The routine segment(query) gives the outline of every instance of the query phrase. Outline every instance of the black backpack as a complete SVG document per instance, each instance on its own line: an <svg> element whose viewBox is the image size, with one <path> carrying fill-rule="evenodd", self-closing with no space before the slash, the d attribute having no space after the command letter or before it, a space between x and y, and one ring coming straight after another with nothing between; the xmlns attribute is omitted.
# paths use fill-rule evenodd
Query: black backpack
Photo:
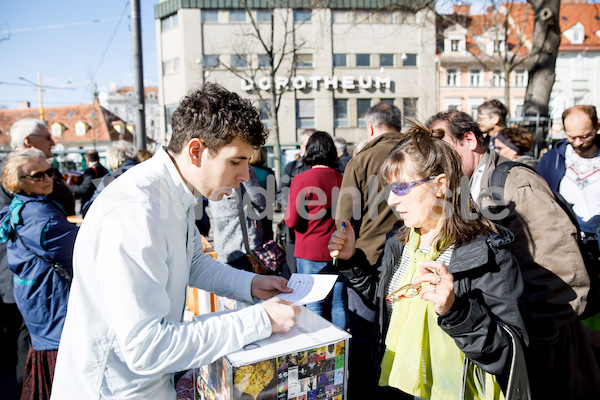
<svg viewBox="0 0 600 400"><path fill-rule="evenodd" d="M580 317L584 319L600 312L600 251L597 240L588 241L582 233L576 215L573 210L573 205L566 200L558 191L552 191L556 201L568 216L576 228L577 232L577 242L591 282L588 298L588 304L585 311ZM492 188L504 189L507 176L511 168L518 167L526 168L537 173L532 167L521 163L511 161L497 165L492 174L490 184ZM491 195L493 200L497 202L502 202L503 200L497 191L493 191Z"/></svg>

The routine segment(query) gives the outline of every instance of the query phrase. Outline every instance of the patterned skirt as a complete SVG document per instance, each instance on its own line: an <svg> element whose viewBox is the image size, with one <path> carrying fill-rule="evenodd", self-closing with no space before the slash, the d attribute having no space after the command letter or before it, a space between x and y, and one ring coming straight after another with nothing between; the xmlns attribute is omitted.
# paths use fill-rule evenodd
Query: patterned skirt
<svg viewBox="0 0 600 400"><path fill-rule="evenodd" d="M37 351L30 348L26 363L25 374L21 396L21 400L49 400L50 397L56 362L57 354L58 350L53 350Z"/></svg>

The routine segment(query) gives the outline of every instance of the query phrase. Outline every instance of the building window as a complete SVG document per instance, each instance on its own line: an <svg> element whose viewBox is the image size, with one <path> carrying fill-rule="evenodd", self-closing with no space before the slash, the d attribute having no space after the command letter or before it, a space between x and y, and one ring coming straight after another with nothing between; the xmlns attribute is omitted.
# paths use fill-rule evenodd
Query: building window
<svg viewBox="0 0 600 400"><path fill-rule="evenodd" d="M470 112L470 116L475 120L477 120L478 114L478 105L471 105Z"/></svg>
<svg viewBox="0 0 600 400"><path fill-rule="evenodd" d="M272 22L273 18L273 11L271 10L257 10L257 22Z"/></svg>
<svg viewBox="0 0 600 400"><path fill-rule="evenodd" d="M219 55L204 55L203 58L203 63L202 61L203 68L216 68L220 65Z"/></svg>
<svg viewBox="0 0 600 400"><path fill-rule="evenodd" d="M400 14L400 19L401 23L415 23L416 21L416 16L415 12L409 11L401 11Z"/></svg>
<svg viewBox="0 0 600 400"><path fill-rule="evenodd" d="M268 54L259 54L258 57L258 67L261 68L268 68L270 65L269 58Z"/></svg>
<svg viewBox="0 0 600 400"><path fill-rule="evenodd" d="M461 111L461 99L459 98L446 98L445 101L445 109L449 111Z"/></svg>
<svg viewBox="0 0 600 400"><path fill-rule="evenodd" d="M294 67L297 68L309 68L313 66L313 55L311 54L296 54L294 60Z"/></svg>
<svg viewBox="0 0 600 400"><path fill-rule="evenodd" d="M379 12L375 12L373 18L373 22L377 23L388 24L393 23L393 13L390 11L377 11Z"/></svg>
<svg viewBox="0 0 600 400"><path fill-rule="evenodd" d="M62 134L64 130L64 129L63 125L59 123L54 123L51 128L53 138L54 137L60 137Z"/></svg>
<svg viewBox="0 0 600 400"><path fill-rule="evenodd" d="M470 86L474 87L478 87L481 86L481 69L471 69L470 72Z"/></svg>
<svg viewBox="0 0 600 400"><path fill-rule="evenodd" d="M454 52L458 52L460 49L460 40L456 40L454 39L450 41L451 47L451 51Z"/></svg>
<svg viewBox="0 0 600 400"><path fill-rule="evenodd" d="M572 75L572 80L579 81L584 81L588 79L588 58L580 53L575 57L571 59L571 63L572 69L571 71Z"/></svg>
<svg viewBox="0 0 600 400"><path fill-rule="evenodd" d="M347 23L349 19L348 16L348 12L344 10L332 10L332 18L334 23Z"/></svg>
<svg viewBox="0 0 600 400"><path fill-rule="evenodd" d="M333 54L333 66L336 67L346 67L347 65L347 55L345 54Z"/></svg>
<svg viewBox="0 0 600 400"><path fill-rule="evenodd" d="M446 82L447 86L457 86L459 85L458 72L456 69L447 69L446 72Z"/></svg>
<svg viewBox="0 0 600 400"><path fill-rule="evenodd" d="M304 99L302 100L296 100L296 124L298 128L314 127L315 124L314 119L315 114L314 99Z"/></svg>
<svg viewBox="0 0 600 400"><path fill-rule="evenodd" d="M514 74L515 78L515 86L518 87L523 87L527 85L526 78L526 74L525 70L519 69L521 70L516 70Z"/></svg>
<svg viewBox="0 0 600 400"><path fill-rule="evenodd" d="M572 39L571 44L582 44L585 38L584 31L582 27L578 27L574 29L573 28Z"/></svg>
<svg viewBox="0 0 600 400"><path fill-rule="evenodd" d="M494 40L494 53L498 53L503 52L505 47L504 44L504 40Z"/></svg>
<svg viewBox="0 0 600 400"><path fill-rule="evenodd" d="M495 87L499 87L504 86L504 80L501 72L496 70L492 72L491 85L491 86Z"/></svg>
<svg viewBox="0 0 600 400"><path fill-rule="evenodd" d="M231 64L231 68L247 68L248 65L247 56L246 54L236 54L231 56L231 61L230 59Z"/></svg>
<svg viewBox="0 0 600 400"><path fill-rule="evenodd" d="M172 133L172 128L171 124L172 116L174 112L177 108L179 104L175 104L175 105L166 106L165 109L165 121L166 129L168 133Z"/></svg>
<svg viewBox="0 0 600 400"><path fill-rule="evenodd" d="M520 118L522 118L524 114L523 113L523 105L521 104L522 105L517 105L515 111L515 117Z"/></svg>
<svg viewBox="0 0 600 400"><path fill-rule="evenodd" d="M370 54L356 54L356 66L359 67L369 67L370 65Z"/></svg>
<svg viewBox="0 0 600 400"><path fill-rule="evenodd" d="M179 57L163 61L163 75L167 75L177 73L180 69L180 61Z"/></svg>
<svg viewBox="0 0 600 400"><path fill-rule="evenodd" d="M364 116L371 106L371 99L357 99L357 126L362 127L366 126L366 123L364 119Z"/></svg>
<svg viewBox="0 0 600 400"><path fill-rule="evenodd" d="M149 92L148 95L148 99L150 100L154 100L156 97L154 92Z"/></svg>
<svg viewBox="0 0 600 400"><path fill-rule="evenodd" d="M370 20L371 15L371 11L365 10L354 11L354 22L359 23L368 23Z"/></svg>
<svg viewBox="0 0 600 400"><path fill-rule="evenodd" d="M244 10L229 10L229 22L245 22L246 20L246 11Z"/></svg>
<svg viewBox="0 0 600 400"><path fill-rule="evenodd" d="M404 116L406 118L417 118L418 98L403 98L403 102Z"/></svg>
<svg viewBox="0 0 600 400"><path fill-rule="evenodd" d="M402 56L403 61L403 65L404 67L408 67L417 66L417 54L409 53L403 53L403 58Z"/></svg>
<svg viewBox="0 0 600 400"><path fill-rule="evenodd" d="M218 22L218 10L202 10L202 22Z"/></svg>
<svg viewBox="0 0 600 400"><path fill-rule="evenodd" d="M394 105L395 103L394 99L392 98L383 98L385 99L381 99L380 102L386 104Z"/></svg>
<svg viewBox="0 0 600 400"><path fill-rule="evenodd" d="M76 125L75 127L76 131L76 136L85 136L86 133L88 129L89 125L81 121L79 121Z"/></svg>
<svg viewBox="0 0 600 400"><path fill-rule="evenodd" d="M270 120L269 116L272 109L272 105L271 101L267 100L260 100L259 103L259 107L261 114L261 121L267 128L271 128L272 126L271 120Z"/></svg>
<svg viewBox="0 0 600 400"><path fill-rule="evenodd" d="M348 120L348 99L334 99L334 127L346 127L349 125Z"/></svg>
<svg viewBox="0 0 600 400"><path fill-rule="evenodd" d="M307 22L311 22L312 10L308 9L309 10L294 10L293 12L293 16L294 22L298 23Z"/></svg>
<svg viewBox="0 0 600 400"><path fill-rule="evenodd" d="M178 16L177 14L173 14L161 20L161 25L162 31L165 31L172 28L177 27L178 23Z"/></svg>
<svg viewBox="0 0 600 400"><path fill-rule="evenodd" d="M394 55L392 54L380 54L379 57L379 63L381 67L388 66L392 67L393 65L394 67Z"/></svg>

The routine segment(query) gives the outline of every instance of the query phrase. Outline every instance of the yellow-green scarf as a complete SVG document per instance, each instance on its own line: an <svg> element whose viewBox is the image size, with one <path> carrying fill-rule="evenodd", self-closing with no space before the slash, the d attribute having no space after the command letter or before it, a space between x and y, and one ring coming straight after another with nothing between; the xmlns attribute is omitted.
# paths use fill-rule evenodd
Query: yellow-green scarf
<svg viewBox="0 0 600 400"><path fill-rule="evenodd" d="M386 348L381 365L382 371L379 384L383 386L391 386L418 397L435 400L459 399L462 385L464 355L452 338L439 327L437 322L438 316L434 308L434 304L418 297L402 299L394 305L386 340ZM494 376L486 373L476 372L477 368L471 362L467 376L465 399L496 400L505 398ZM441 252L433 245L427 255L418 249L420 238L419 231L413 228L410 233L408 242L404 249L409 255L410 263L399 285L411 283L415 276L420 275L419 266L420 261L437 259ZM485 382L480 382L477 376L483 376Z"/></svg>

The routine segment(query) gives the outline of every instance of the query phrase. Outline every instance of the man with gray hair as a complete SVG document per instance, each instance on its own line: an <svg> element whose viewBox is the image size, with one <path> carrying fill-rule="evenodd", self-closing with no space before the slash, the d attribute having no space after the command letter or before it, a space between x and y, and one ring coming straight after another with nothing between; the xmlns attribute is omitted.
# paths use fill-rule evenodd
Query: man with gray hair
<svg viewBox="0 0 600 400"><path fill-rule="evenodd" d="M17 150L29 148L36 148L42 151L47 158L53 157L51 150L55 143L50 133L46 127L44 121L36 119L22 119L14 123L10 128L11 142L11 147ZM67 215L71 215L75 214L75 202L73 194L64 181L59 171L55 170L53 191L48 197L57 202L62 206Z"/></svg>
<svg viewBox="0 0 600 400"><path fill-rule="evenodd" d="M337 153L340 172L344 172L347 164L352 157L347 153L347 143L345 139L339 136L335 136L337 137L333 138Z"/></svg>
<svg viewBox="0 0 600 400"><path fill-rule="evenodd" d="M384 160L401 137L402 119L401 111L394 105L381 102L371 107L365 114L368 142L361 151L348 162L343 177L338 204L338 211L335 217L339 228L343 220L350 220L356 236L356 247L363 250L371 264L375 264L384 246L387 234L398 220L386 202L387 194L379 179L379 171ZM352 335L349 358L350 379L348 392L350 399L361 399L378 392L377 377L369 371L365 371L364 367L370 360L374 327L375 312L365 305L356 292L348 288L349 331Z"/></svg>

